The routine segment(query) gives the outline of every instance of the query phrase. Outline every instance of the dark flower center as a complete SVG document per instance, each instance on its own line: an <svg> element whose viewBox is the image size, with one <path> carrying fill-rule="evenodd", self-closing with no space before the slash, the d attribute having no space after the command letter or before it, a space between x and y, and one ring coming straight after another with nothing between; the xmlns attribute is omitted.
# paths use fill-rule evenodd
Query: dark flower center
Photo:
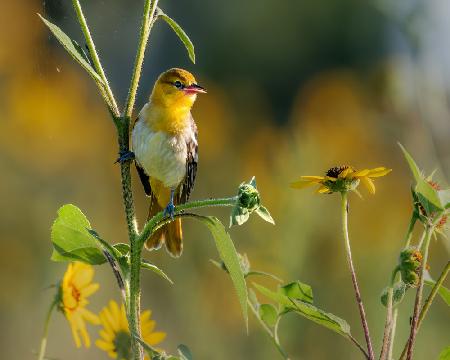
<svg viewBox="0 0 450 360"><path fill-rule="evenodd" d="M339 175L345 170L351 168L351 166L345 165L341 166L339 166L331 168L326 172L326 176L334 178L338 178Z"/></svg>

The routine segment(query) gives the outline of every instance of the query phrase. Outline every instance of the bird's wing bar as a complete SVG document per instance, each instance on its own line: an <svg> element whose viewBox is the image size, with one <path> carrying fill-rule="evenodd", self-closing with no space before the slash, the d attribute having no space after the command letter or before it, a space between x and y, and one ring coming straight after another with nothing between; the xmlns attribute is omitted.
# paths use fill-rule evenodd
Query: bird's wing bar
<svg viewBox="0 0 450 360"><path fill-rule="evenodd" d="M194 186L197 171L198 157L198 153L197 128L193 119L192 118L191 125L192 129L193 137L187 141L186 173L185 179L181 186L181 190L179 194L179 203L184 203L188 201L191 192Z"/></svg>
<svg viewBox="0 0 450 360"><path fill-rule="evenodd" d="M152 192L151 186L150 183L150 179L148 175L146 174L144 169L136 162L135 163L136 167L139 177L144 189L145 193L147 196L151 196Z"/></svg>

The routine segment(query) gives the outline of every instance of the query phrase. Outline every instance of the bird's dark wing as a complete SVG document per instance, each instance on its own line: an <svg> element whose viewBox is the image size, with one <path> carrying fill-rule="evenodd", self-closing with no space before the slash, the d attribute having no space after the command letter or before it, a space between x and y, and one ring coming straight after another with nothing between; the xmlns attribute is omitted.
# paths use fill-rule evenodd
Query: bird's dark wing
<svg viewBox="0 0 450 360"><path fill-rule="evenodd" d="M189 138L186 143L187 147L186 170L186 174L184 182L181 185L179 196L179 203L184 203L188 201L191 192L193 188L196 176L198 160L198 154L197 127L192 117L191 119L191 125L193 136L190 140Z"/></svg>
<svg viewBox="0 0 450 360"><path fill-rule="evenodd" d="M139 177L144 189L145 193L147 196L151 196L152 192L150 183L150 179L143 168L144 167L141 167L137 160L135 160L135 164ZM142 121L138 115L133 125L133 129L134 127L138 121Z"/></svg>

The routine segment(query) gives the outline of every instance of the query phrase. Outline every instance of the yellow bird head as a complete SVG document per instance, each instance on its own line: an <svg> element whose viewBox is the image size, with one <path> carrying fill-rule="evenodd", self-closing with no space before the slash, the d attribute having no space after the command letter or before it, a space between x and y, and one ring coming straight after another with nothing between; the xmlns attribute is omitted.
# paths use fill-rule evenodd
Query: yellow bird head
<svg viewBox="0 0 450 360"><path fill-rule="evenodd" d="M153 104L165 107L174 108L186 108L190 109L193 105L196 99L196 95L199 93L206 93L206 89L197 84L194 76L188 71L178 68L173 68L161 74L155 84L151 96L150 94L150 99Z"/></svg>

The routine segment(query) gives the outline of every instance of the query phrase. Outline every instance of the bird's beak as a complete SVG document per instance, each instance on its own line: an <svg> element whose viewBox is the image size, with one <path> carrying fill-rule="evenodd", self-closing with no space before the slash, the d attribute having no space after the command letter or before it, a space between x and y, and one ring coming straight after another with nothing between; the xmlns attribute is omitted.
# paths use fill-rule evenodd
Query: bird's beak
<svg viewBox="0 0 450 360"><path fill-rule="evenodd" d="M184 90L187 94L207 93L206 89L201 86L197 84L192 84L192 85L185 87Z"/></svg>

